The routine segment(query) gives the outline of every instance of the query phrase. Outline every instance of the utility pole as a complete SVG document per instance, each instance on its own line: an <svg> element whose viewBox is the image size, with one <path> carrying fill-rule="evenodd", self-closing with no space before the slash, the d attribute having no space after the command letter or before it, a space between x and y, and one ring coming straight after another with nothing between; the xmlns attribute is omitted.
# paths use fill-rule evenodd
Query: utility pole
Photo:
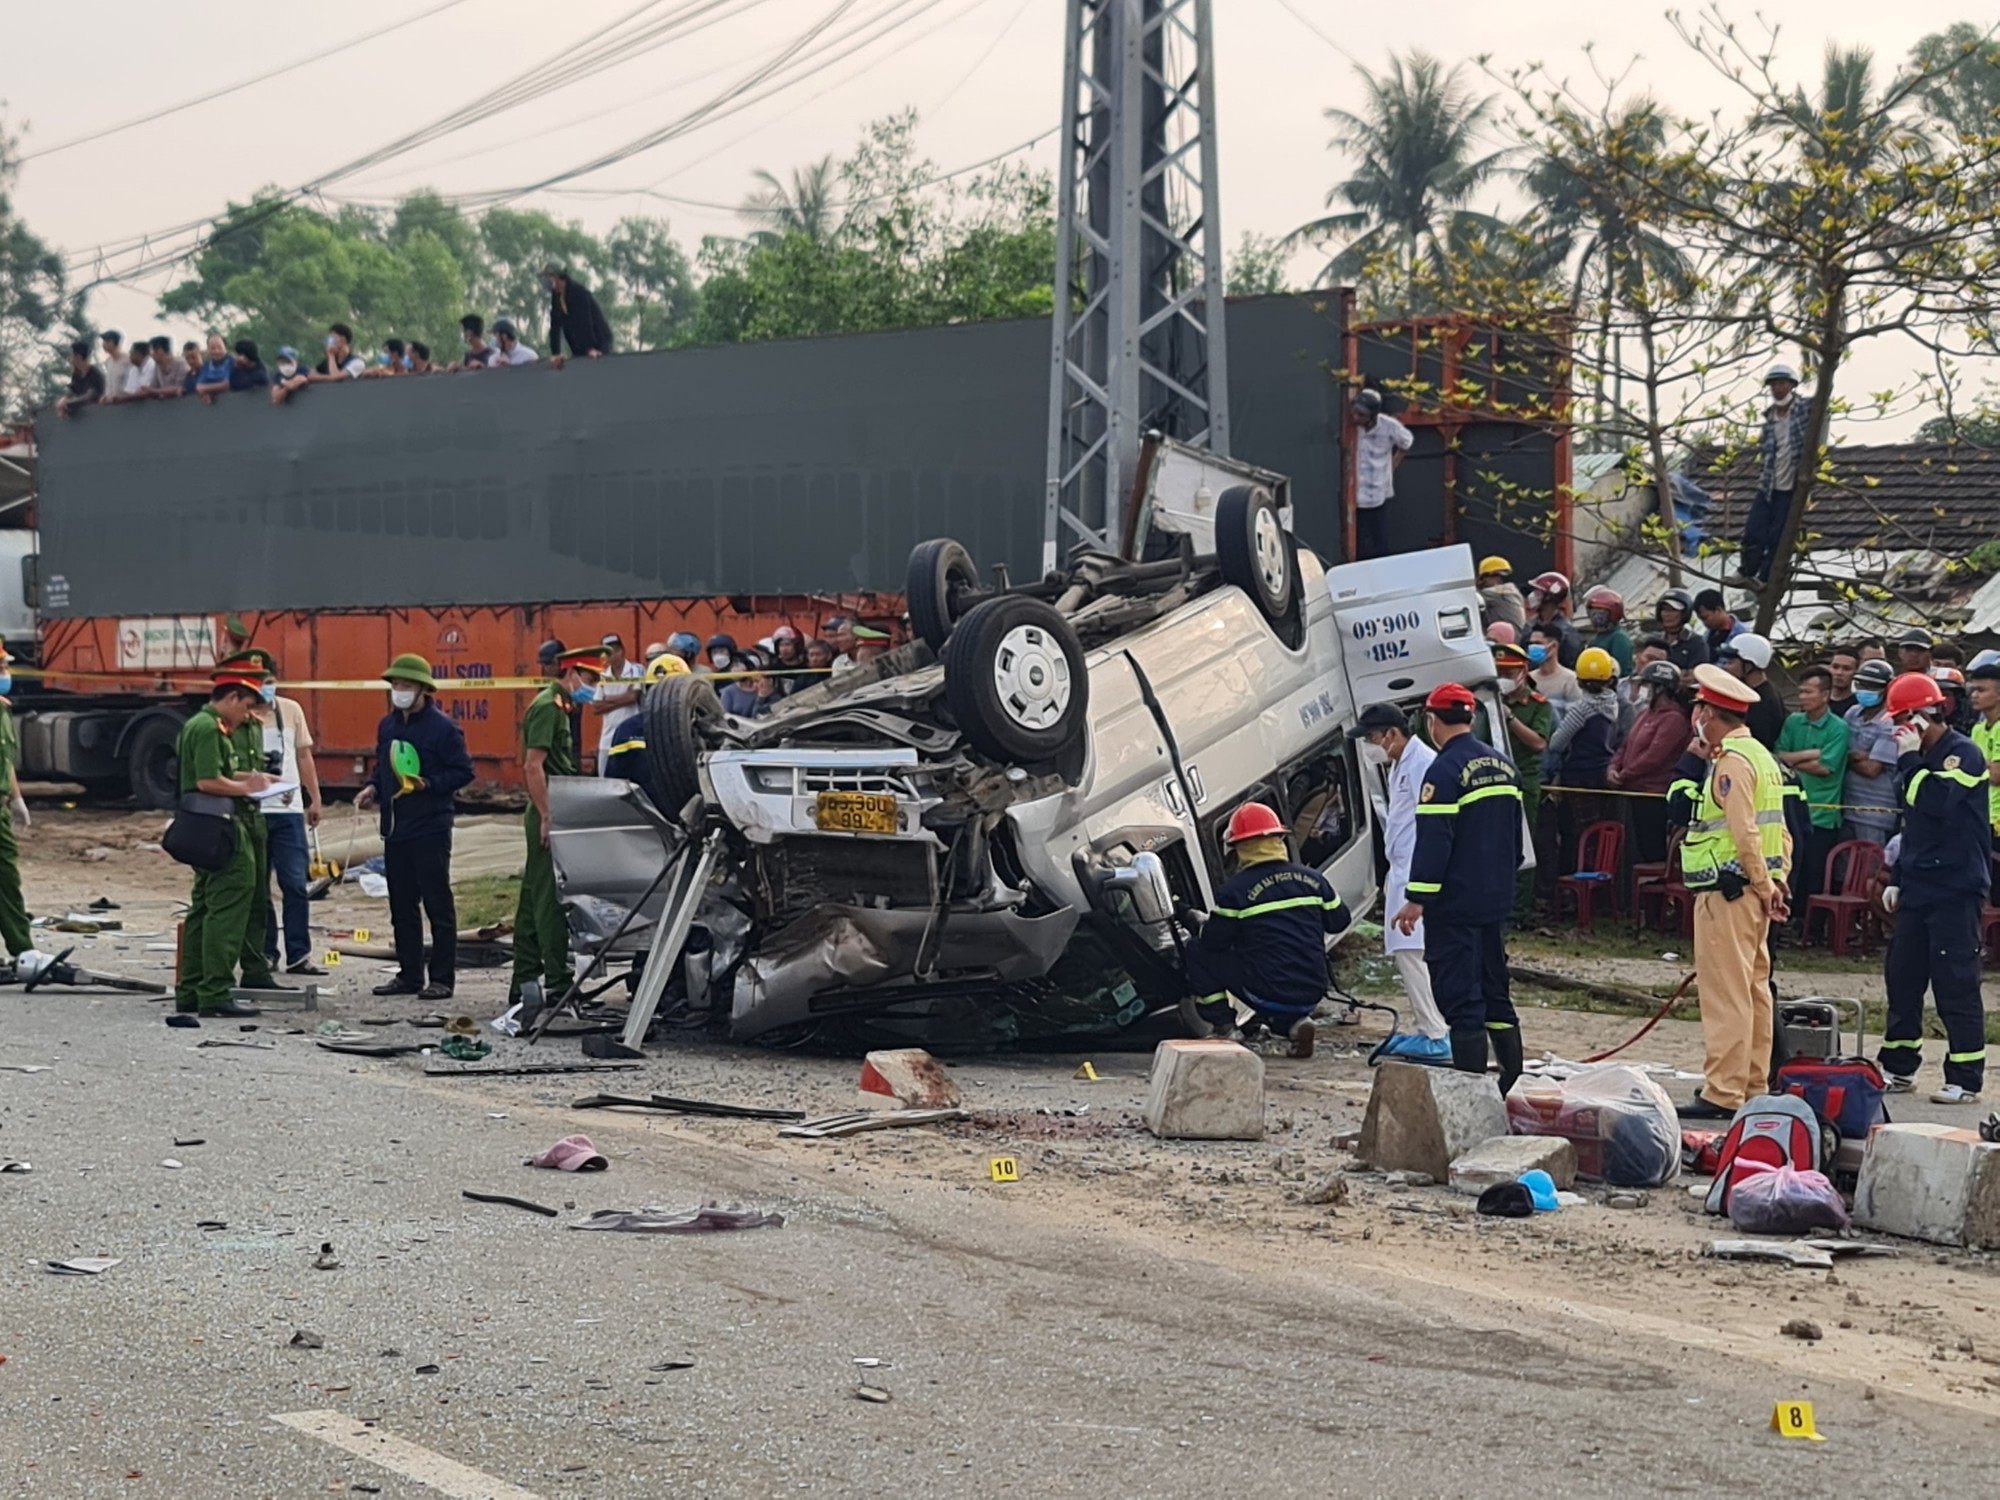
<svg viewBox="0 0 2000 1500"><path fill-rule="evenodd" d="M1079 542L1117 552L1145 431L1152 429L1226 456L1229 452L1222 237L1220 223L1211 0L1066 0L1062 163L1060 167L1044 553L1045 570Z"/></svg>

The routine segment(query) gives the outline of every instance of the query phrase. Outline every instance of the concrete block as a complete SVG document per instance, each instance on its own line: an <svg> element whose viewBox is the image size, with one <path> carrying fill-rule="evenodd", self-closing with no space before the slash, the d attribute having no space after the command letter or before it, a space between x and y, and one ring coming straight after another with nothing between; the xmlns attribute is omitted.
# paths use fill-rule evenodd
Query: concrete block
<svg viewBox="0 0 2000 1500"><path fill-rule="evenodd" d="M1261 1058L1232 1040L1165 1040L1156 1047L1144 1111L1145 1124L1156 1137L1170 1139L1247 1140L1262 1138L1264 1128L1264 1066Z"/></svg>
<svg viewBox="0 0 2000 1500"><path fill-rule="evenodd" d="M1356 1153L1359 1160L1379 1170L1411 1169L1424 1172L1439 1182L1447 1179L1453 1160L1491 1138L1509 1134L1507 1113L1493 1077L1390 1060L1377 1067Z"/></svg>
<svg viewBox="0 0 2000 1500"><path fill-rule="evenodd" d="M1450 1165L1448 1182L1453 1191L1475 1197L1494 1184L1518 1181L1525 1172L1540 1169L1548 1174L1559 1191L1573 1188L1577 1166L1574 1144L1566 1138L1547 1136L1509 1135L1490 1138L1454 1159Z"/></svg>
<svg viewBox="0 0 2000 1500"><path fill-rule="evenodd" d="M1853 1220L1861 1226L1896 1235L1976 1249L2000 1248L2000 1145L1982 1141L1975 1130L1923 1123L1881 1125L1868 1136L1858 1179Z"/></svg>
<svg viewBox="0 0 2000 1500"><path fill-rule="evenodd" d="M877 1108L892 1102L906 1109L948 1109L960 1107L960 1095L952 1076L925 1050L916 1048L871 1051L866 1054L859 1081L864 1105Z"/></svg>

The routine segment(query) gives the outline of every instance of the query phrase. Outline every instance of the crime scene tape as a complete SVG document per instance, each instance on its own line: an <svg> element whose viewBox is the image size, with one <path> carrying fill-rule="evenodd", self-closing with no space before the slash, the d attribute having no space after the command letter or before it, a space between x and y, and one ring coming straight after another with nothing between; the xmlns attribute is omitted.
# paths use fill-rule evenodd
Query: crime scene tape
<svg viewBox="0 0 2000 1500"><path fill-rule="evenodd" d="M1567 795L1593 797L1614 797L1665 800L1669 793L1612 788L1571 787L1545 784L1539 790L1544 797ZM1878 813L1895 812L1897 808L1871 804L1818 803L1809 801L1806 806L1826 810Z"/></svg>
<svg viewBox="0 0 2000 1500"><path fill-rule="evenodd" d="M62 683L89 683L123 687L129 690L178 688L206 695L211 690L207 673L195 669L160 672L135 671L118 673L90 672L15 666L10 675L26 680L44 679ZM551 685L552 678L510 677L438 678L437 691L538 691ZM281 692L320 691L387 691L387 682L381 677L358 680L330 679L291 680L280 675L276 680ZM760 676L823 676L832 674L833 668L783 667L744 672L707 672L694 674L714 683ZM640 678L604 678L603 683L617 686L641 687Z"/></svg>

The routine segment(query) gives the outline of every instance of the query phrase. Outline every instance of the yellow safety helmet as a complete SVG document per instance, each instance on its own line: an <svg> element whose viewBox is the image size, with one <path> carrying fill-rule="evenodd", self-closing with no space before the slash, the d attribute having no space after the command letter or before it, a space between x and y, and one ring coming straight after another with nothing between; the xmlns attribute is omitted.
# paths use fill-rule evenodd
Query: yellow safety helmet
<svg viewBox="0 0 2000 1500"><path fill-rule="evenodd" d="M1598 647L1589 647L1579 654L1574 671L1580 682L1609 682L1617 678L1617 665L1610 652Z"/></svg>
<svg viewBox="0 0 2000 1500"><path fill-rule="evenodd" d="M1503 577L1511 577L1512 567L1506 558L1496 555L1492 555L1481 559L1478 565L1478 576L1499 575Z"/></svg>
<svg viewBox="0 0 2000 1500"><path fill-rule="evenodd" d="M655 657L648 662L643 675L643 683L648 684L658 683L668 677L688 673L690 669L686 662L676 654L668 652Z"/></svg>

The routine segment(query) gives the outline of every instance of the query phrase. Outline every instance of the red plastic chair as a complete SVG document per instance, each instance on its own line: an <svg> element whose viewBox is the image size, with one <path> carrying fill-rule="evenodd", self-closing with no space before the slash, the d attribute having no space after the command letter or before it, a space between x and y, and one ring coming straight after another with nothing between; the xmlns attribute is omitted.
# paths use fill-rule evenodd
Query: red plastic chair
<svg viewBox="0 0 2000 1500"><path fill-rule="evenodd" d="M1881 927L1870 892L1871 883L1883 866L1883 847L1865 840L1849 840L1836 844L1828 853L1822 880L1823 893L1808 898L1803 940L1811 945L1816 917L1826 918L1831 949L1836 955L1847 956L1858 917L1862 954L1869 953L1871 938L1880 939Z"/></svg>
<svg viewBox="0 0 2000 1500"><path fill-rule="evenodd" d="M1629 868L1630 885L1627 895L1627 909L1636 912L1642 887L1666 879L1669 871L1669 861L1634 863Z"/></svg>
<svg viewBox="0 0 2000 1500"><path fill-rule="evenodd" d="M1676 842L1671 849L1664 876L1656 880L1648 880L1639 885L1635 895L1635 930L1642 930L1651 925L1662 933L1666 933L1669 907L1675 910L1682 939L1691 941L1693 933L1694 894L1682 879L1680 843Z"/></svg>
<svg viewBox="0 0 2000 1500"><path fill-rule="evenodd" d="M1619 909L1621 894L1619 886L1625 831L1621 823L1606 820L1590 824L1580 834L1578 844L1578 871L1557 879L1556 916L1562 918L1565 895L1574 900L1578 930L1593 932L1597 903L1601 900L1608 902L1614 913Z"/></svg>

